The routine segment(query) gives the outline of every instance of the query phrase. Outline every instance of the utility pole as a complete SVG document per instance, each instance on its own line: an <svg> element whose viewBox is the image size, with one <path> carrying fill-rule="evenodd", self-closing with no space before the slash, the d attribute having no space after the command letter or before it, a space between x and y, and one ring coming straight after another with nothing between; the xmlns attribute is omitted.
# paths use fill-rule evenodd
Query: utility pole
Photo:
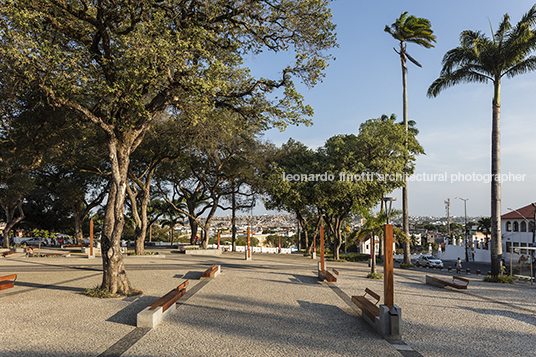
<svg viewBox="0 0 536 357"><path fill-rule="evenodd" d="M450 224L450 198L448 198L445 202L444 200L447 216L447 221L448 233L449 239L451 235Z"/></svg>

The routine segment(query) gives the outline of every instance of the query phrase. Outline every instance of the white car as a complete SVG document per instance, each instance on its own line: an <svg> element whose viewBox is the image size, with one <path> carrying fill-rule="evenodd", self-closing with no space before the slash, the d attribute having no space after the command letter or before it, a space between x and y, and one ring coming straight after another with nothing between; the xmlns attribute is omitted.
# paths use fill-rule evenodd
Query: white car
<svg viewBox="0 0 536 357"><path fill-rule="evenodd" d="M416 263L417 266L421 266L433 268L443 268L443 264L442 260L432 255L422 255L417 258Z"/></svg>

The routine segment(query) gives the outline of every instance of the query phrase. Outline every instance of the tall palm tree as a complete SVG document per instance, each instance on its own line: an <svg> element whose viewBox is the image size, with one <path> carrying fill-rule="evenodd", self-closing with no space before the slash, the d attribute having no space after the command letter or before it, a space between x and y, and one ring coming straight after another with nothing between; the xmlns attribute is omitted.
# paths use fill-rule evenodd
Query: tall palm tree
<svg viewBox="0 0 536 357"><path fill-rule="evenodd" d="M407 43L414 43L429 49L435 46L432 44L436 42L431 25L430 20L423 18L418 18L412 15L408 16L407 10L390 26L385 26L384 31L388 33L395 39L399 41L399 50L393 48L400 58L402 69L403 97L403 121L408 134L408 126L407 87L407 69L406 65L407 59L419 67L423 67L406 52ZM409 223L408 202L407 179L405 176L404 181L405 185L402 189L403 211L403 228L405 235L409 237ZM410 251L410 242L406 241L404 245L404 264L411 264Z"/></svg>
<svg viewBox="0 0 536 357"><path fill-rule="evenodd" d="M502 248L500 223L501 201L500 166L500 97L501 79L505 76L510 78L514 76L536 70L536 57L531 54L536 45L536 37L532 30L536 22L536 4L520 19L516 26L511 26L509 14L505 14L496 32L489 38L479 31L466 30L461 33L459 46L447 52L442 61L443 67L438 78L431 85L428 90L428 97L436 97L442 90L460 83L470 82L485 83L492 82L494 90L492 108L491 193L491 271L492 275L499 275L501 271Z"/></svg>

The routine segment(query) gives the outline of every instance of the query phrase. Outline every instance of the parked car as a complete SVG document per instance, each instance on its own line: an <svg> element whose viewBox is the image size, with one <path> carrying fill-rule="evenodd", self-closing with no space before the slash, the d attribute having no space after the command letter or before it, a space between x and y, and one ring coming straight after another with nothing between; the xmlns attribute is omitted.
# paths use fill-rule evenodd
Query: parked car
<svg viewBox="0 0 536 357"><path fill-rule="evenodd" d="M417 266L422 266L434 268L443 268L443 264L442 260L432 255L422 255L417 258L416 263Z"/></svg>
<svg viewBox="0 0 536 357"><path fill-rule="evenodd" d="M47 245L46 241L42 238L38 238L40 237L36 238L32 238L24 241L23 243L27 245L28 246L39 246L40 243L42 246L46 246Z"/></svg>

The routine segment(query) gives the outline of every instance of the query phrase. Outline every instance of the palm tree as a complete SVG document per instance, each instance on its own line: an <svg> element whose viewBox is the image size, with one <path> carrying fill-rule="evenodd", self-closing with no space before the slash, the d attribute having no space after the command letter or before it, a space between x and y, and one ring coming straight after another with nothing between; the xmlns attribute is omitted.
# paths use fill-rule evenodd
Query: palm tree
<svg viewBox="0 0 536 357"><path fill-rule="evenodd" d="M363 241L371 238L371 253L372 257L371 262L371 273L376 273L375 238L378 237L381 241L384 237L384 224L386 223L387 215L383 211L378 214L374 216L369 212L364 210L361 213L366 220L362 228L357 232L356 239ZM404 241L408 241L407 237L403 231L397 228L393 227L393 234L398 238Z"/></svg>
<svg viewBox="0 0 536 357"><path fill-rule="evenodd" d="M483 233L485 234L485 245L487 248L488 244L488 237L491 233L491 218L489 217L483 217L479 219L478 224L478 230Z"/></svg>
<svg viewBox="0 0 536 357"><path fill-rule="evenodd" d="M532 31L532 28L536 22L536 4L522 18L515 27L511 25L509 15L505 14L497 30L490 39L481 32L468 30L462 32L460 38L460 46L447 52L442 60L443 67L438 78L430 86L427 93L429 97L436 97L442 90L460 83L470 82L485 83L492 82L494 90L492 105L492 133L491 172L492 176L491 185L491 273L496 276L501 274L502 245L501 238L500 218L501 206L500 163L500 97L501 79L505 76L510 78L514 76L536 70L536 57L531 54L536 45L536 37Z"/></svg>
<svg viewBox="0 0 536 357"><path fill-rule="evenodd" d="M407 10L390 26L385 26L384 31L388 33L394 38L399 41L400 46L398 51L394 48L395 52L399 55L401 63L402 69L403 97L403 119L407 134L408 132L408 119L407 96L407 69L406 65L407 59L419 67L423 67L406 52L407 43L414 43L429 49L435 46L431 44L436 42L435 37L431 28L431 24L429 20L424 18L418 18L412 15L408 16ZM405 235L409 237L408 191L407 193L407 179L405 176L404 181L404 187L402 188L403 212L403 227ZM404 245L404 264L411 264L410 251L410 242L406 241ZM406 148L407 146L407 138L406 140Z"/></svg>

